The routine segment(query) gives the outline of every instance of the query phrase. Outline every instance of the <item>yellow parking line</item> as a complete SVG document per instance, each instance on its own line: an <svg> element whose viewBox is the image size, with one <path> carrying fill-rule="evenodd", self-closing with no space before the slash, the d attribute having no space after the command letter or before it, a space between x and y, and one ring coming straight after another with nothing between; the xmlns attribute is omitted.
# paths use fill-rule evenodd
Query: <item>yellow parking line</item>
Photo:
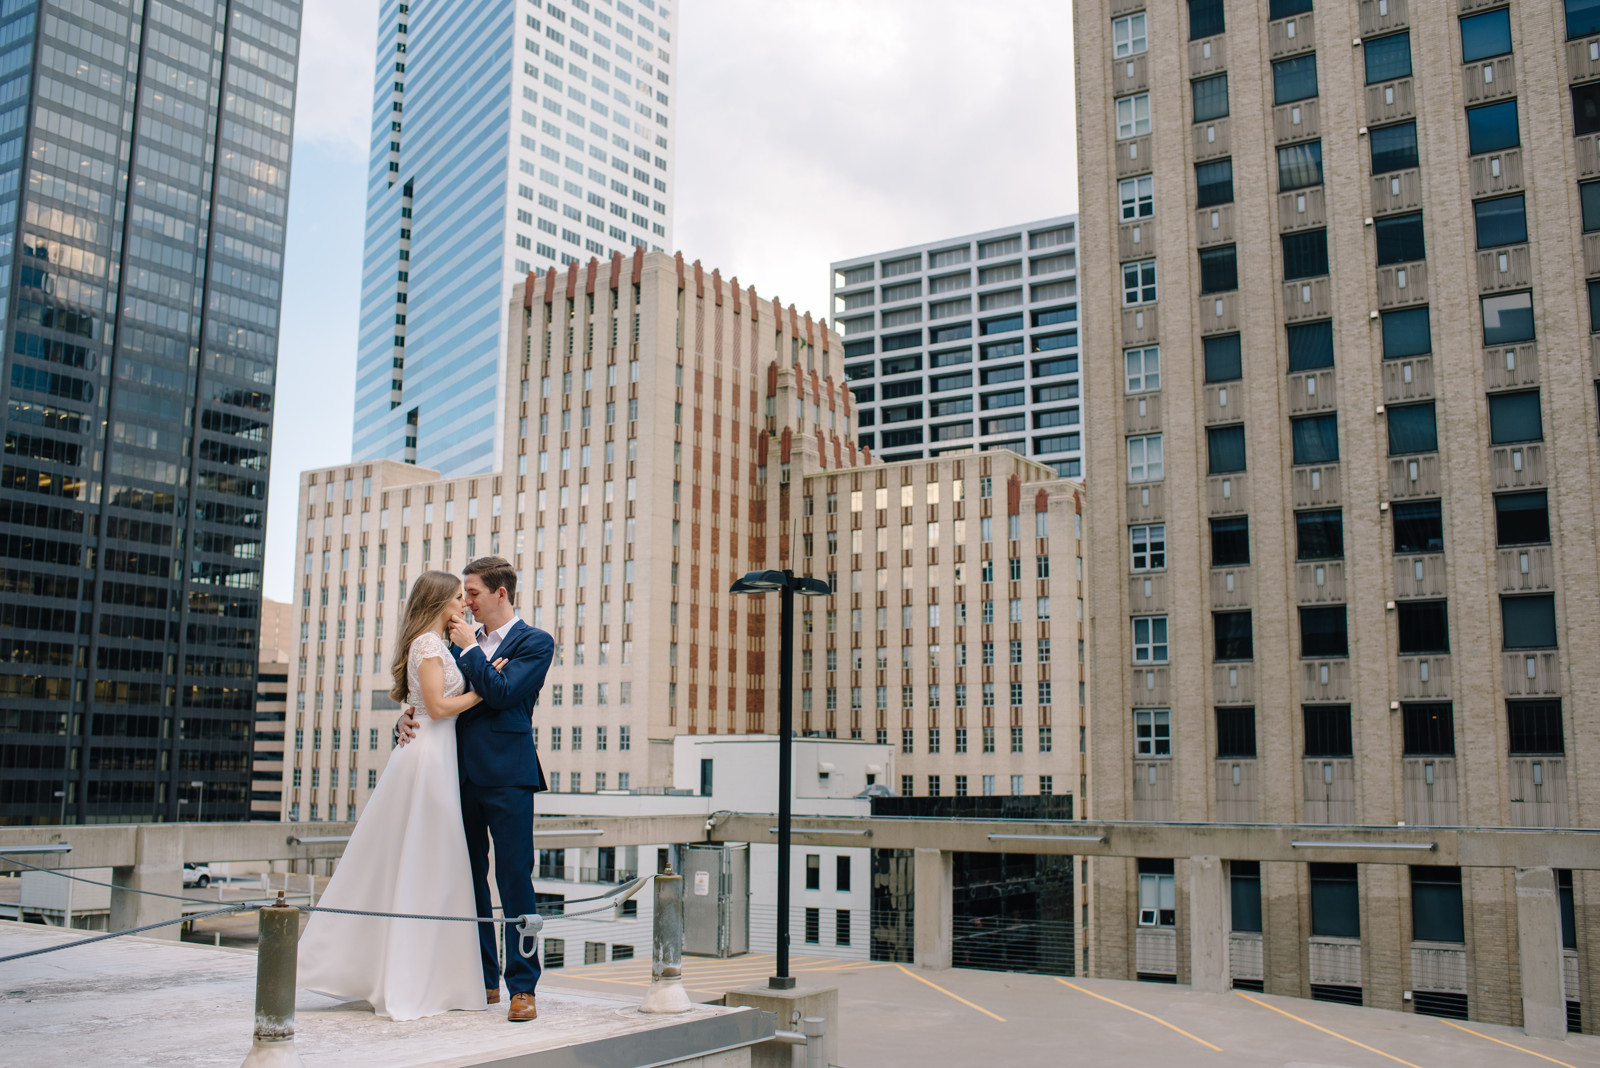
<svg viewBox="0 0 1600 1068"><path fill-rule="evenodd" d="M1443 1022L1459 1030L1547 1061L1560 1065L1564 1068L1575 1068L1568 1063L1534 1051L1493 1037L1459 1025L1444 1019Z"/></svg>
<svg viewBox="0 0 1600 1068"><path fill-rule="evenodd" d="M1211 1043L1159 1017L1097 993L1058 977L1053 977L1059 982L1075 990L1147 1018L1180 1034L1216 1052L1223 1052L1222 1048Z"/></svg>
<svg viewBox="0 0 1600 1068"><path fill-rule="evenodd" d="M893 965L908 976L963 1004L1000 1022L1007 1022L1004 1018L918 975L899 964Z"/></svg>
<svg viewBox="0 0 1600 1068"><path fill-rule="evenodd" d="M1257 1005L1278 1013L1312 1028L1388 1059L1412 1068L1421 1067L1396 1056L1389 1054L1344 1035L1306 1020L1287 1011L1257 999L1242 991L1235 990L1234 993Z"/></svg>

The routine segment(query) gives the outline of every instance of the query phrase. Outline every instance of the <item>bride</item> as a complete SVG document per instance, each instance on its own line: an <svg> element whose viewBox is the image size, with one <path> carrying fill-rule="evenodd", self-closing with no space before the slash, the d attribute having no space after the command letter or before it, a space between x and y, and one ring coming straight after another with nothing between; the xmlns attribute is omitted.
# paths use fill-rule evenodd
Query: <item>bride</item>
<svg viewBox="0 0 1600 1068"><path fill-rule="evenodd" d="M461 580L446 571L424 571L411 591L393 661L393 699L416 706L418 732L413 742L395 750L318 905L331 908L464 917L475 916L471 871L461 813L455 717L478 704L481 697L468 691L443 635L451 619L465 614ZM391 919L314 912L300 939L298 985L330 996L369 1001L377 1016L407 1021L456 1009L486 1009L477 927L472 923Z"/></svg>

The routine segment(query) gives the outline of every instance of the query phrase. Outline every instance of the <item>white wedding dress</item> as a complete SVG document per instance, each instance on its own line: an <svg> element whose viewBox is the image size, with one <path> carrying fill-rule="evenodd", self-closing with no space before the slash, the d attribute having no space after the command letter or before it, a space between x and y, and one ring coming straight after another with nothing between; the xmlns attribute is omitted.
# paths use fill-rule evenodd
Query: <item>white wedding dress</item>
<svg viewBox="0 0 1600 1068"><path fill-rule="evenodd" d="M424 710L418 678L419 665L429 656L443 661L445 697L461 695L466 685L441 635L429 631L415 639L408 654L408 685L416 711L418 733L412 741L392 752L386 768L318 905L333 908L463 917L476 915L470 865L461 815L455 717L433 721ZM452 1010L485 1010L486 1004L477 928L472 923L390 919L315 912L300 937L298 986L335 997L369 1001L377 1016L408 1021Z"/></svg>

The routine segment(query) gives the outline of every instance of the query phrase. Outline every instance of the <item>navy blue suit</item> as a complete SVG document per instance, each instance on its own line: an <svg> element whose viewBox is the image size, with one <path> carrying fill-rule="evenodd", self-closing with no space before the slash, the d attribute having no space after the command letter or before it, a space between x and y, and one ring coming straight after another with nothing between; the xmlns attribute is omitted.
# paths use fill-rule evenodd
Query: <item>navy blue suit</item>
<svg viewBox="0 0 1600 1068"><path fill-rule="evenodd" d="M502 909L508 917L534 913L533 869L533 794L548 788L532 740L531 715L553 657L553 637L519 620L512 625L494 655L509 661L497 672L476 645L457 651L457 665L473 691L484 699L457 719L457 737L463 821L472 870L476 907L480 916L490 915L491 903L488 881L490 837L494 843L496 880ZM534 993L541 971L537 955L524 959L518 951L514 927L507 934L504 972L508 993ZM499 987L500 972L496 924L478 925L486 989Z"/></svg>

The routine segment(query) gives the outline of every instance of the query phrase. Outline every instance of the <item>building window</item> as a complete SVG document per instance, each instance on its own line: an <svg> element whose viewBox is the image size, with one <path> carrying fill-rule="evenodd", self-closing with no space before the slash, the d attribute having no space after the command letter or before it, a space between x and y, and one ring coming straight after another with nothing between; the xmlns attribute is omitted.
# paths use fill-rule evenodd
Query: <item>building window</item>
<svg viewBox="0 0 1600 1068"><path fill-rule="evenodd" d="M1392 359L1431 353L1431 337L1430 314L1427 305L1402 310L1383 313L1381 317L1383 358Z"/></svg>
<svg viewBox="0 0 1600 1068"><path fill-rule="evenodd" d="M1483 14L1460 18L1463 63L1470 63L1512 52L1509 22L1509 9L1502 8Z"/></svg>
<svg viewBox="0 0 1600 1068"><path fill-rule="evenodd" d="M1188 0L1189 40L1195 40L1223 33L1225 28L1224 7L1222 0Z"/></svg>
<svg viewBox="0 0 1600 1068"><path fill-rule="evenodd" d="M937 797L941 796L941 791L940 776L936 775L928 775L927 796L932 797Z"/></svg>
<svg viewBox="0 0 1600 1068"><path fill-rule="evenodd" d="M1316 57L1315 52L1273 63L1274 105L1282 105L1318 96L1318 85Z"/></svg>
<svg viewBox="0 0 1600 1068"><path fill-rule="evenodd" d="M1442 509L1440 500L1427 500L1408 502L1396 502L1392 508L1393 522L1393 544L1395 554L1441 552L1443 547Z"/></svg>
<svg viewBox="0 0 1600 1068"><path fill-rule="evenodd" d="M1262 922L1260 875L1260 864L1256 861L1230 861L1229 868L1231 919L1231 931L1258 933L1263 931Z"/></svg>
<svg viewBox="0 0 1600 1068"><path fill-rule="evenodd" d="M1121 209L1121 217L1123 221L1132 221L1153 216L1153 177L1148 175L1121 180L1119 184L1119 197Z"/></svg>
<svg viewBox="0 0 1600 1068"><path fill-rule="evenodd" d="M1139 525L1130 527L1130 544L1131 570L1138 571L1163 570L1165 566L1165 532L1164 523L1151 525Z"/></svg>
<svg viewBox="0 0 1600 1068"><path fill-rule="evenodd" d="M805 890L820 890L820 854L807 854L805 861Z"/></svg>
<svg viewBox="0 0 1600 1068"><path fill-rule="evenodd" d="M1331 321L1323 321L1291 325L1286 328L1289 357L1289 372L1296 373L1334 366L1334 354Z"/></svg>
<svg viewBox="0 0 1600 1068"><path fill-rule="evenodd" d="M1313 0L1269 0L1269 20L1273 21L1293 15L1313 11Z"/></svg>
<svg viewBox="0 0 1600 1068"><path fill-rule="evenodd" d="M1208 384L1233 381L1242 378L1242 354L1239 334L1229 334L1220 336L1202 338L1203 346L1205 380Z"/></svg>
<svg viewBox="0 0 1600 1068"><path fill-rule="evenodd" d="M851 946L850 934L850 910L835 910L836 915L835 932L835 945L843 947Z"/></svg>
<svg viewBox="0 0 1600 1068"><path fill-rule="evenodd" d="M1574 136L1582 136L1600 131L1600 82L1592 82L1585 84L1573 86L1571 92L1574 126Z"/></svg>
<svg viewBox="0 0 1600 1068"><path fill-rule="evenodd" d="M1419 162L1415 121L1370 129L1369 134L1372 172L1375 176L1405 169L1417 168Z"/></svg>
<svg viewBox="0 0 1600 1068"><path fill-rule="evenodd" d="M955 796L962 797L968 796L968 777L965 775L955 775Z"/></svg>
<svg viewBox="0 0 1600 1068"><path fill-rule="evenodd" d="M1234 198L1233 175L1231 159L1225 159L1195 165L1197 192L1196 208L1206 208L1233 202Z"/></svg>
<svg viewBox="0 0 1600 1068"><path fill-rule="evenodd" d="M1325 230L1313 230L1299 233L1285 234L1280 237L1283 253L1285 281L1328 275L1327 235Z"/></svg>
<svg viewBox="0 0 1600 1068"><path fill-rule="evenodd" d="M841 892L849 892L851 888L851 858L846 855L838 855L836 859L836 891ZM909 789L905 792L910 793Z"/></svg>
<svg viewBox="0 0 1600 1068"><path fill-rule="evenodd" d="M1531 293L1525 292L1498 296L1488 296L1480 298L1482 308L1484 343L1489 346L1511 344L1534 340L1534 325Z"/></svg>
<svg viewBox="0 0 1600 1068"><path fill-rule="evenodd" d="M1138 925L1142 927L1176 927L1174 863L1171 859L1163 858L1154 859L1140 858L1138 862Z"/></svg>
<svg viewBox="0 0 1600 1068"><path fill-rule="evenodd" d="M1342 512L1338 509L1295 512L1298 560L1338 559L1343 557Z"/></svg>
<svg viewBox="0 0 1600 1068"><path fill-rule="evenodd" d="M1564 755L1564 728L1561 701L1557 700L1506 700L1510 756Z"/></svg>
<svg viewBox="0 0 1600 1068"><path fill-rule="evenodd" d="M1414 941L1464 943L1461 872L1459 868L1427 866L1411 866L1410 871L1412 918L1412 936Z"/></svg>
<svg viewBox="0 0 1600 1068"><path fill-rule="evenodd" d="M1376 245L1377 265L1382 266L1424 260L1426 256L1422 213L1416 212L1402 215L1379 218L1374 223Z"/></svg>
<svg viewBox="0 0 1600 1068"><path fill-rule="evenodd" d="M1242 566L1249 564L1248 516L1210 518L1211 549L1212 567Z"/></svg>
<svg viewBox="0 0 1600 1068"><path fill-rule="evenodd" d="M1154 302L1157 298L1156 265L1154 259L1122 264L1123 284L1123 304L1128 306Z"/></svg>
<svg viewBox="0 0 1600 1068"><path fill-rule="evenodd" d="M1246 661L1253 658L1253 629L1252 612L1244 611L1213 612L1214 659L1218 661Z"/></svg>
<svg viewBox="0 0 1600 1068"><path fill-rule="evenodd" d="M1336 416L1331 414L1291 419L1293 461L1294 465L1336 463L1339 459L1339 453Z"/></svg>
<svg viewBox="0 0 1600 1068"><path fill-rule="evenodd" d="M1148 92L1120 98L1115 101L1115 109L1117 125L1117 139L1122 140L1147 135L1150 131L1150 105Z"/></svg>
<svg viewBox="0 0 1600 1068"><path fill-rule="evenodd" d="M1495 499L1497 544L1501 546L1514 545L1548 544L1550 539L1547 490L1532 491L1497 495Z"/></svg>
<svg viewBox="0 0 1600 1068"><path fill-rule="evenodd" d="M1488 399L1491 443L1497 445L1543 440L1539 390L1489 394Z"/></svg>
<svg viewBox="0 0 1600 1068"><path fill-rule="evenodd" d="M1254 759L1257 754L1255 711L1253 706L1224 706L1215 708L1217 731L1217 758L1222 759Z"/></svg>
<svg viewBox="0 0 1600 1068"><path fill-rule="evenodd" d="M804 910L804 940L806 944L820 944L820 908L809 907Z"/></svg>
<svg viewBox="0 0 1600 1068"><path fill-rule="evenodd" d="M1230 292L1238 289L1237 246L1229 245L1217 248L1204 249L1199 252L1200 290L1202 295L1220 292Z"/></svg>
<svg viewBox="0 0 1600 1068"><path fill-rule="evenodd" d="M1310 863L1311 898L1311 932L1313 936L1359 939L1360 935L1359 900L1356 864Z"/></svg>
<svg viewBox="0 0 1600 1068"><path fill-rule="evenodd" d="M1433 401L1419 404L1389 406L1386 411L1388 434L1388 454L1394 456L1438 451L1435 405Z"/></svg>
<svg viewBox="0 0 1600 1068"><path fill-rule="evenodd" d="M1304 757L1311 759L1351 758L1353 754L1353 742L1351 725L1350 708L1349 704L1323 705L1309 705L1303 705L1304 743Z"/></svg>
<svg viewBox="0 0 1600 1068"><path fill-rule="evenodd" d="M1346 606L1299 607L1301 647L1301 658L1342 658L1348 656L1348 640Z"/></svg>
<svg viewBox="0 0 1600 1068"><path fill-rule="evenodd" d="M1518 244L1527 242L1527 232L1524 194L1474 202L1477 245L1479 249ZM1594 212L1594 226L1591 226L1591 199L1596 209L1600 208L1600 196L1590 198L1581 184L1580 189L1585 232L1600 227L1600 210ZM1595 183L1595 193L1600 193L1600 183Z"/></svg>
<svg viewBox="0 0 1600 1068"><path fill-rule="evenodd" d="M1401 705L1403 742L1403 756L1455 756L1453 728L1453 707L1451 702L1441 702L1406 702Z"/></svg>
<svg viewBox="0 0 1600 1068"><path fill-rule="evenodd" d="M1208 462L1208 473L1214 475L1244 471L1246 467L1244 427L1241 423L1229 426L1207 428Z"/></svg>
<svg viewBox="0 0 1600 1068"><path fill-rule="evenodd" d="M1466 113L1469 139L1469 154L1476 155L1518 147L1521 143L1516 101L1511 100L1468 109Z"/></svg>
<svg viewBox="0 0 1600 1068"><path fill-rule="evenodd" d="M1157 481L1163 479L1162 442L1161 434L1129 437L1127 440L1128 452L1128 481L1133 482Z"/></svg>
<svg viewBox="0 0 1600 1068"><path fill-rule="evenodd" d="M1447 600L1405 601L1397 601L1398 629L1398 652L1402 655L1411 655L1450 652Z"/></svg>
<svg viewBox="0 0 1600 1068"><path fill-rule="evenodd" d="M1556 622L1553 593L1521 596L1502 596L1503 647L1507 649L1548 649L1557 647Z"/></svg>
<svg viewBox="0 0 1600 1068"><path fill-rule="evenodd" d="M1227 73L1222 73L1214 76L1198 79L1191 82L1193 113L1193 122L1203 122L1225 117L1229 114L1228 87Z"/></svg>
<svg viewBox="0 0 1600 1068"><path fill-rule="evenodd" d="M1135 729L1135 755L1141 757L1166 757L1171 755L1170 709L1135 709L1134 713Z"/></svg>
<svg viewBox="0 0 1600 1068"><path fill-rule="evenodd" d="M1371 85L1410 76L1412 72L1411 53L1408 32L1363 40L1366 84Z"/></svg>
<svg viewBox="0 0 1600 1068"><path fill-rule="evenodd" d="M1134 664L1145 664L1166 663L1168 659L1168 621L1166 616L1132 616L1133 656Z"/></svg>
<svg viewBox="0 0 1600 1068"><path fill-rule="evenodd" d="M1114 57L1119 59L1147 52L1146 14L1142 11L1131 15L1113 20L1113 35Z"/></svg>
<svg viewBox="0 0 1600 1068"><path fill-rule="evenodd" d="M1124 350L1127 390L1128 394L1152 391L1160 389L1160 355L1158 346L1145 347Z"/></svg>
<svg viewBox="0 0 1600 1068"><path fill-rule="evenodd" d="M1284 192L1323 184L1322 153L1320 139L1284 147L1277 150L1278 175L1280 192Z"/></svg>

